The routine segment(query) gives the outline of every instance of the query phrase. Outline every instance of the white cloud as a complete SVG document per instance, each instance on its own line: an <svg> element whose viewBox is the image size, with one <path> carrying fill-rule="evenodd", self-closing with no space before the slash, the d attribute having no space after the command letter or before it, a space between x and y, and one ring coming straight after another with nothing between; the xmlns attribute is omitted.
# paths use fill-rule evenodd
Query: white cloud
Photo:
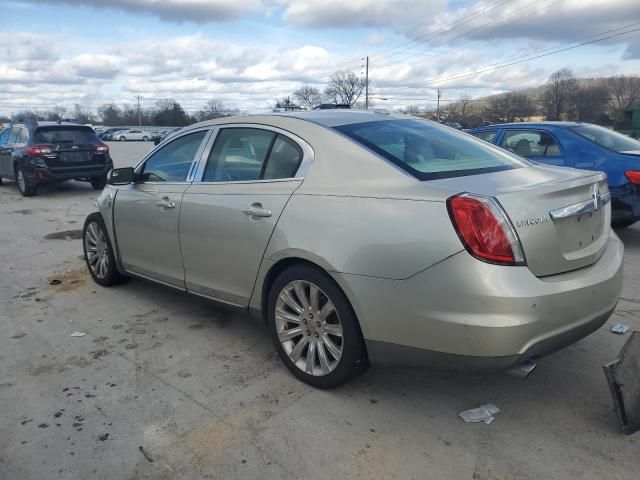
<svg viewBox="0 0 640 480"><path fill-rule="evenodd" d="M117 9L133 13L143 13L158 17L165 21L174 22L190 21L199 23L206 22L219 22L243 17L251 13L266 9L262 0L132 0L19 0L23 3L46 4L58 5L63 3L68 5L112 9Z"/></svg>

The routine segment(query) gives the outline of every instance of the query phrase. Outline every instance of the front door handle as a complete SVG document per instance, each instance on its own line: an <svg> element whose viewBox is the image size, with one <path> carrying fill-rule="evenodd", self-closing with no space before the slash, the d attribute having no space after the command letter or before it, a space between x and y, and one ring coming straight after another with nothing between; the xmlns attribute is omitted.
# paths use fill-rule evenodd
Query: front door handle
<svg viewBox="0 0 640 480"><path fill-rule="evenodd" d="M167 209L171 209L175 208L176 204L167 197L163 197L160 201L156 202L156 205L160 207L163 211Z"/></svg>
<svg viewBox="0 0 640 480"><path fill-rule="evenodd" d="M272 210L262 208L262 204L258 203L254 203L248 208L243 210L243 213L249 216L254 217L272 217Z"/></svg>

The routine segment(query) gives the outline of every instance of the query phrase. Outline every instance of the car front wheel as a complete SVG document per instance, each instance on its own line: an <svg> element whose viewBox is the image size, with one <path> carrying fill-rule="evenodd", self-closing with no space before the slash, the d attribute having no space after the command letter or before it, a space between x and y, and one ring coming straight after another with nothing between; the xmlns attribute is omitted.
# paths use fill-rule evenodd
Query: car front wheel
<svg viewBox="0 0 640 480"><path fill-rule="evenodd" d="M91 213L85 221L83 232L83 248L86 263L90 273L95 282L103 286L109 286L121 283L129 279L117 270L114 253L107 234L105 225L99 213Z"/></svg>
<svg viewBox="0 0 640 480"><path fill-rule="evenodd" d="M122 136L120 138L119 136L119 141L126 141L126 137Z"/></svg>
<svg viewBox="0 0 640 480"><path fill-rule="evenodd" d="M354 313L345 295L326 273L305 265L298 265L290 268L281 273L273 283L268 299L268 321L276 348L280 356L291 372L301 380L317 388L334 388L344 383L363 370L367 363L363 339Z"/></svg>

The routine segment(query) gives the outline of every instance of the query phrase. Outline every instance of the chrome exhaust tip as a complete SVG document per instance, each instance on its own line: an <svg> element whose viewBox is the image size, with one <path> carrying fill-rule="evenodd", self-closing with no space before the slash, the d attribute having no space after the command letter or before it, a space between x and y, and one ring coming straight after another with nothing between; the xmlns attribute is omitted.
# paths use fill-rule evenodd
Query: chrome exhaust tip
<svg viewBox="0 0 640 480"><path fill-rule="evenodd" d="M506 373L512 376L520 378L527 378L533 371L537 367L537 363L533 361L528 361L515 368L507 371Z"/></svg>

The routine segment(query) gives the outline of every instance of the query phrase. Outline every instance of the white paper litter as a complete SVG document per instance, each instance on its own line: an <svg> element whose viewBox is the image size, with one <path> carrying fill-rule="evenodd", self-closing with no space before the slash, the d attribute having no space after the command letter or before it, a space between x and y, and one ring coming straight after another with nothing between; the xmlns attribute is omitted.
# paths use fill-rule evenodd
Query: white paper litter
<svg viewBox="0 0 640 480"><path fill-rule="evenodd" d="M492 404L484 404L479 407L459 413L459 416L467 423L478 423L482 422L486 424L489 424L495 420L494 416L502 411L496 406Z"/></svg>
<svg viewBox="0 0 640 480"><path fill-rule="evenodd" d="M614 333L619 334L623 334L627 332L630 328L628 325L619 323L615 325L614 325L611 330Z"/></svg>
<svg viewBox="0 0 640 480"><path fill-rule="evenodd" d="M71 337L82 337L86 335L86 333L82 332L73 332L71 335Z"/></svg>

